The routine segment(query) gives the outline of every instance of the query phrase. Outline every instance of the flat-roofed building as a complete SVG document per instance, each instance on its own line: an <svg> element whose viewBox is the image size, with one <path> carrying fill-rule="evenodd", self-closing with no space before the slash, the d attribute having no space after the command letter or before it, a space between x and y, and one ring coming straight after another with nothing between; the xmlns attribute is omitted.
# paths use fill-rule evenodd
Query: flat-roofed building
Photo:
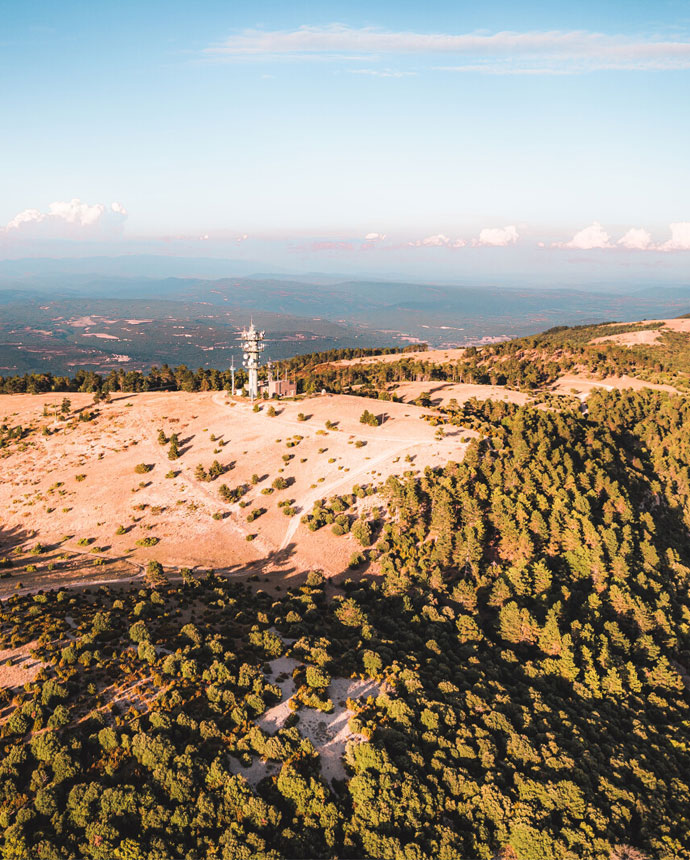
<svg viewBox="0 0 690 860"><path fill-rule="evenodd" d="M270 376L267 383L267 392L269 397L280 397L278 398L293 396L297 395L297 387L296 382L293 382L286 379L274 379Z"/></svg>

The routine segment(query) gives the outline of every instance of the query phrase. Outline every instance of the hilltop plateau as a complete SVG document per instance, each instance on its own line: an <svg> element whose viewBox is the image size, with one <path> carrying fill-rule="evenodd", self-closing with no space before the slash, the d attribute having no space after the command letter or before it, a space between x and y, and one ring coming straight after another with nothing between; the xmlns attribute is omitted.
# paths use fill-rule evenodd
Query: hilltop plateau
<svg viewBox="0 0 690 860"><path fill-rule="evenodd" d="M177 392L117 394L94 409L92 395L75 393L61 412L62 398L52 395L0 396L0 424L22 428L22 441L0 451L3 479L0 491L4 528L23 537L27 550L33 541L44 548L22 575L23 588L58 584L77 566L93 581L142 570L151 557L171 566L200 567L248 576L248 569L297 576L317 566L330 575L345 572L350 558L360 545L349 535L336 538L326 529L313 533L299 521L318 502L362 488L370 494L392 474L410 470L414 475L461 458L475 431L452 427L440 435L425 418L426 409L389 402L376 405L382 425L373 427L359 422L367 403L353 396L328 395L278 403L260 402L255 413L247 399L234 399L222 392ZM375 495L368 495L347 506L351 515L375 506ZM169 438L174 432L179 439L179 457L169 460ZM220 472L210 478L208 471L216 461ZM9 590L10 582L0 584L0 594Z"/></svg>

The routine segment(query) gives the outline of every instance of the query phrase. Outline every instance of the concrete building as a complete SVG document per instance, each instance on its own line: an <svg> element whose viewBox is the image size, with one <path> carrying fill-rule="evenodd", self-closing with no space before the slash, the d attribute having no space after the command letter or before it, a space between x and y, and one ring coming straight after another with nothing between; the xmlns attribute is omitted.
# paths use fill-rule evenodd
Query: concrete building
<svg viewBox="0 0 690 860"><path fill-rule="evenodd" d="M277 398L295 396L297 393L297 387L296 383L285 379L277 379L269 378L267 385L267 393L269 397L277 396Z"/></svg>
<svg viewBox="0 0 690 860"><path fill-rule="evenodd" d="M295 396L297 392L297 386L296 382L289 381L287 377L287 373L285 373L283 379L278 379L274 378L271 362L268 366L267 382L261 386L261 393L266 395L270 398L276 397L280 398L285 397Z"/></svg>

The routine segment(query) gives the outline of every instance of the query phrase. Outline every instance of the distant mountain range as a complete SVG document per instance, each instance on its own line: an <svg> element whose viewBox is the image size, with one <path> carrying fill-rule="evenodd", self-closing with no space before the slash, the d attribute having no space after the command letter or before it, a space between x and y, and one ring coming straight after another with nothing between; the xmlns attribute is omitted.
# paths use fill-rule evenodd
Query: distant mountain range
<svg viewBox="0 0 690 860"><path fill-rule="evenodd" d="M272 358L342 346L403 345L421 340L437 347L456 346L535 333L555 325L676 316L690 311L690 285L607 290L482 286L456 286L382 280L345 280L312 272L302 279L279 275L240 275L229 277L181 277L168 274L172 270L192 271L194 267L215 271L241 265L231 261L136 256L116 258L0 261L0 374L50 369L63 373L81 366L101 369L123 363L135 368L163 362L219 367L237 353L236 331L253 315L258 324L270 330ZM131 318L147 322L130 324Z"/></svg>

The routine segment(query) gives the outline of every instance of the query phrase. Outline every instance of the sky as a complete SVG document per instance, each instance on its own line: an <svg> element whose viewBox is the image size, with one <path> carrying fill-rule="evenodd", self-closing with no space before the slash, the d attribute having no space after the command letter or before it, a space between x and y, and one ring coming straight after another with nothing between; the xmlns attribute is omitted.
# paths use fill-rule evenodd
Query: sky
<svg viewBox="0 0 690 860"><path fill-rule="evenodd" d="M0 104L4 129L0 141L0 253L1 257L138 252L236 257L290 270L381 271L438 277L486 272L570 278L686 278L690 256L690 2L681 2L463 2L221 2L29 0L3 4L0 20Z"/></svg>

